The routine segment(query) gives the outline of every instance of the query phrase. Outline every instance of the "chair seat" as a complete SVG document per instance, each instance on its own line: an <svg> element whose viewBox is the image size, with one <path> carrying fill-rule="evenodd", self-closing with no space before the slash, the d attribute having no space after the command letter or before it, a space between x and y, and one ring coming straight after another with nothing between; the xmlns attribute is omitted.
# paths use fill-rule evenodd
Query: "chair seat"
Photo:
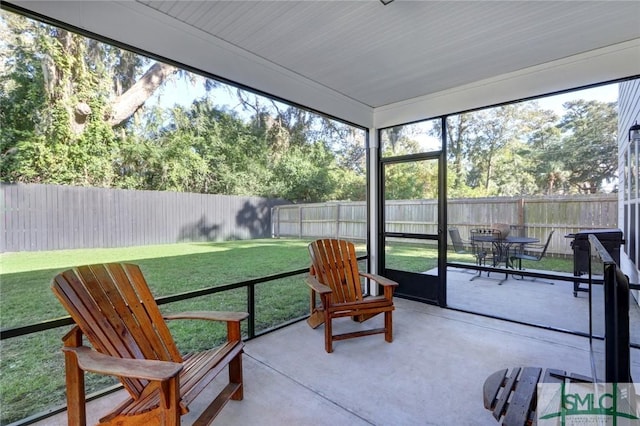
<svg viewBox="0 0 640 426"><path fill-rule="evenodd" d="M553 235L555 231L551 230L547 237L546 243L541 247L539 246L529 247L529 249L538 249L542 248L540 252L534 251L532 252L539 253L535 255L523 253L516 253L510 256L510 260L518 260L518 269L522 269L522 260L538 262L542 260L546 253L550 243Z"/></svg>
<svg viewBox="0 0 640 426"><path fill-rule="evenodd" d="M179 377L182 414L186 414L191 403L220 372L224 370L229 361L242 352L244 344L240 341L235 342L228 342L221 347L186 355L184 358L183 367ZM137 399L130 398L108 415L99 421L104 422L111 422L120 415L124 417L137 415L155 410L160 406L160 393L158 387L148 387L149 392L143 394ZM218 405L220 410L228 399L227 396L234 392L242 384L232 383L221 394L213 405Z"/></svg>
<svg viewBox="0 0 640 426"><path fill-rule="evenodd" d="M361 322L383 312L390 312L394 310L394 306L393 301L387 300L380 300L374 301L365 299L365 302L350 303L334 305L327 308L333 318L348 317L346 316L353 317L359 322Z"/></svg>

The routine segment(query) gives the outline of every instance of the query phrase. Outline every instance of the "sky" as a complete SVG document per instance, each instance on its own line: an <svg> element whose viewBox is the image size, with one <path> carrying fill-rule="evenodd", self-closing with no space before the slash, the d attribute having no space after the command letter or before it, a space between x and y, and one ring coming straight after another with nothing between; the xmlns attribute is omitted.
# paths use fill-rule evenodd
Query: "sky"
<svg viewBox="0 0 640 426"><path fill-rule="evenodd" d="M550 109L562 116L564 113L563 103L568 101L580 99L591 100L598 100L604 102L613 102L618 100L618 84L607 85L538 99L537 101L540 107L546 109ZM182 78L172 83L171 83L153 97L164 107L170 107L177 103L184 106L190 105L194 99L198 98L204 95L204 87L201 80L194 85ZM221 88L213 92L214 100L215 104L221 105L226 105L232 108L237 106L238 103L235 97L226 90Z"/></svg>
<svg viewBox="0 0 640 426"><path fill-rule="evenodd" d="M554 110L559 115L563 115L564 111L562 104L568 101L579 99L592 100L598 100L602 102L613 102L618 100L618 84L610 84L604 86L572 92L545 98L538 99L538 103L541 108Z"/></svg>

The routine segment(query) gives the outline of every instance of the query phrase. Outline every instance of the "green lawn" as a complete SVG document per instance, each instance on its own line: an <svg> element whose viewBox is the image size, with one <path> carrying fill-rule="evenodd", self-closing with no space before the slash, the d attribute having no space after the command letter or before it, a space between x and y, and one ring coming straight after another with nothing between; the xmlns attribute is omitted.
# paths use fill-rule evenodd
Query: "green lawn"
<svg viewBox="0 0 640 426"><path fill-rule="evenodd" d="M386 251L386 264L389 268L419 273L427 271L437 267L437 251L435 247L426 244L422 245L406 244L397 243L397 244L388 245ZM540 261L523 261L522 266L525 270L531 269L558 272L573 273L573 260L565 257L556 257L546 256ZM471 254L459 254L449 251L447 254L447 261L450 262L475 264L475 257Z"/></svg>
<svg viewBox="0 0 640 426"><path fill-rule="evenodd" d="M61 317L67 315L49 288L51 279L58 273L75 265L110 262L132 262L140 265L155 296L165 296L305 268L309 265L307 241L280 239L236 241L213 243L192 243L109 249L64 250L59 251L10 253L0 255L0 324L3 329ZM9 339L2 342L0 358L0 424L7 424L54 406L64 404L64 374L60 340L70 327L65 327L18 338ZM308 290L301 275L261 284L256 287L256 332L306 314L308 310ZM224 337L224 327L200 321L176 321L169 323L178 345L185 352L210 347ZM247 310L245 288L161 306L162 311L171 312L187 310ZM91 374L87 381L88 393L115 382L111 379Z"/></svg>
<svg viewBox="0 0 640 426"><path fill-rule="evenodd" d="M132 262L140 265L155 296L165 296L305 268L309 265L307 241L288 239L267 239L260 240L207 243L192 243L109 249L90 249L0 254L0 326L4 329L67 316L49 288L51 279L62 270L81 264L112 262ZM64 373L60 339L70 327L66 327L2 341L0 360L0 424L6 424L64 403ZM308 293L303 274L258 285L256 289L256 332L308 313ZM178 345L183 352L207 348L224 337L224 327L199 321L178 321L169 323ZM387 260L391 268L417 272L422 272L436 267L437 253L434 247L392 243L387 249ZM247 310L245 288L161 306L164 312L190 310ZM566 259L546 258L543 262L523 265L528 268L571 271L571 262ZM90 375L87 381L88 393L115 382L110 378ZM449 253L448 260L473 263L473 256ZM357 246L360 254L364 252L363 244Z"/></svg>

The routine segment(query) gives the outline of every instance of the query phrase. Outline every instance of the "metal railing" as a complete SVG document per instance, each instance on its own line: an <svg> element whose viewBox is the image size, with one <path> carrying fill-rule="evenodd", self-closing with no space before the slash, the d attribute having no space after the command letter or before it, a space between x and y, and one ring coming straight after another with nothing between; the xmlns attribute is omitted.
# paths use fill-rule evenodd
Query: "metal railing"
<svg viewBox="0 0 640 426"><path fill-rule="evenodd" d="M256 298L255 293L257 285L307 273L308 267L295 270L225 285L186 292L158 298L156 299L157 305L163 305L214 294L235 290L243 287L247 289L246 299L248 316L247 321L247 336L245 340L249 340L282 328L305 319L308 315L296 317L256 333ZM18 327L8 328L0 330L0 341L42 332L75 324L70 316L64 317ZM67 405L50 408L45 411L22 419L10 424L9 426L21 426L34 423L65 411ZM122 388L120 384L96 392L88 396L87 400L97 399ZM368 256L361 256L357 260L365 260Z"/></svg>

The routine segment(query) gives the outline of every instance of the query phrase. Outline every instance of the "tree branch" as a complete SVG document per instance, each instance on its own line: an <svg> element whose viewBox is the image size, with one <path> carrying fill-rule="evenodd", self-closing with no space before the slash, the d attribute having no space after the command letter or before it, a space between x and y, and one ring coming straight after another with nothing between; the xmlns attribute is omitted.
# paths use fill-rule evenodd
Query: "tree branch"
<svg viewBox="0 0 640 426"><path fill-rule="evenodd" d="M155 91L159 87L171 76L177 72L179 68L159 62L155 62L148 70L135 84L124 93L116 98L112 104L112 112L108 122L112 127L119 125L133 115Z"/></svg>

